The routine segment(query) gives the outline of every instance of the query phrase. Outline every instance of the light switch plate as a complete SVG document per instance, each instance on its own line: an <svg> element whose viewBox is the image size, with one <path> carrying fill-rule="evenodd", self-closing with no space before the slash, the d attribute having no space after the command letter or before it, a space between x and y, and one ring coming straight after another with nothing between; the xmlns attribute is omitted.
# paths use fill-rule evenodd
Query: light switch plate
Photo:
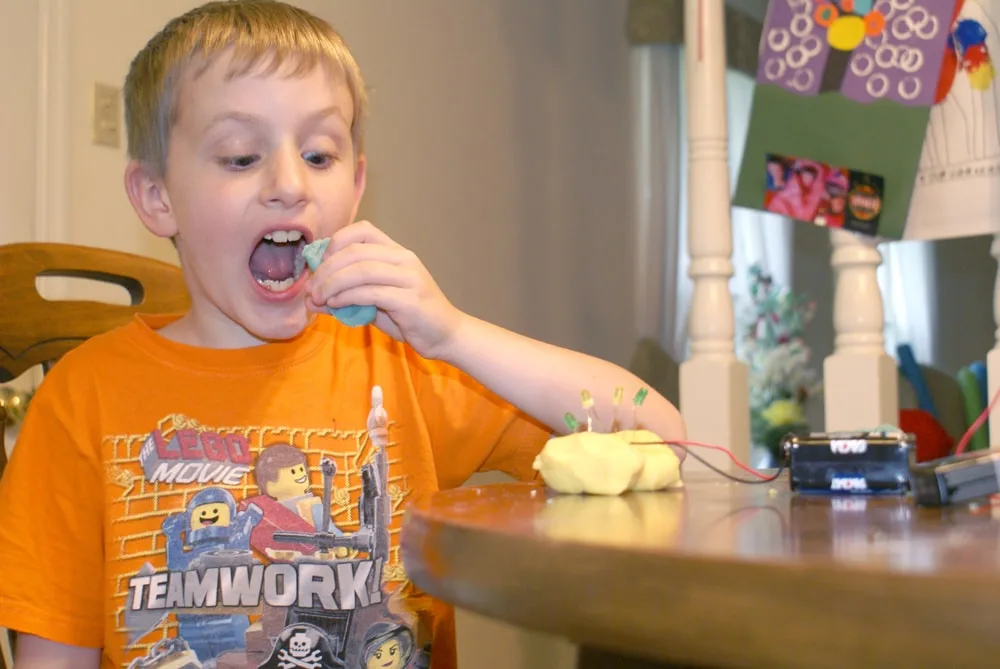
<svg viewBox="0 0 1000 669"><path fill-rule="evenodd" d="M92 142L96 145L118 148L120 143L121 92L118 87L100 83L95 83L93 97L92 124Z"/></svg>

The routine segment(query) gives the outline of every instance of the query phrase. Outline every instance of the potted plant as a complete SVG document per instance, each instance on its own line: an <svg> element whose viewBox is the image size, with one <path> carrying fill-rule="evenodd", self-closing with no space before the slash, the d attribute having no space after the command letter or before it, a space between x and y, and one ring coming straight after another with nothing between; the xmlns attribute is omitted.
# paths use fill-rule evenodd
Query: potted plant
<svg viewBox="0 0 1000 669"><path fill-rule="evenodd" d="M788 433L809 431L804 408L808 400L822 391L818 373L811 366L811 352L803 337L805 328L812 320L815 310L814 303L784 287L776 286L771 276L764 272L759 264L754 264L749 271L749 303L744 311L739 348L740 357L748 365L750 392L751 432L752 443L764 461L762 465L773 466L783 458L779 448L782 437Z"/></svg>

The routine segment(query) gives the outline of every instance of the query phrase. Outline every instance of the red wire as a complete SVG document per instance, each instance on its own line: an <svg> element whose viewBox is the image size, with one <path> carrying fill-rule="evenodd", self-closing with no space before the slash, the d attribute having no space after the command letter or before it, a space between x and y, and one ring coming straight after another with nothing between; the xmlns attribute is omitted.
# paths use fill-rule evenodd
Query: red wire
<svg viewBox="0 0 1000 669"><path fill-rule="evenodd" d="M673 441L645 442L631 442L637 445L665 445L692 446L725 452L735 465L744 471L760 479L767 479L772 478L740 462L729 449L719 446L700 442L690 441L681 441L671 440Z"/></svg>
<svg viewBox="0 0 1000 669"><path fill-rule="evenodd" d="M675 444L681 446L691 446L709 449L723 452L742 470L761 479L766 479L770 477L740 462L730 450L720 446L700 442L688 441L674 441L664 442L635 442L639 444ZM974 435L988 419L994 408L1000 400L1000 389L999 387L989 404L963 435L954 451L956 455L963 453Z"/></svg>
<svg viewBox="0 0 1000 669"><path fill-rule="evenodd" d="M987 407L973 423L963 435L955 449L955 455L963 453L974 435L982 426L988 418L997 402L1000 397L1000 389L998 389Z"/></svg>

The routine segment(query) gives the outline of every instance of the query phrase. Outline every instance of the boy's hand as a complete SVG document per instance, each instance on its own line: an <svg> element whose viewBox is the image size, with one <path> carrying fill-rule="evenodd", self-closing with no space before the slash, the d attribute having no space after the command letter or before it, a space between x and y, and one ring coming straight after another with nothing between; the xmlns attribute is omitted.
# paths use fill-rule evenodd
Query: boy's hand
<svg viewBox="0 0 1000 669"><path fill-rule="evenodd" d="M448 345L464 315L449 302L415 254L395 242L367 221L346 226L332 236L322 263L311 278L307 290L307 307L316 312L328 306L334 308L356 305L374 305L379 311L374 325L396 339L405 341L424 357L437 359Z"/></svg>

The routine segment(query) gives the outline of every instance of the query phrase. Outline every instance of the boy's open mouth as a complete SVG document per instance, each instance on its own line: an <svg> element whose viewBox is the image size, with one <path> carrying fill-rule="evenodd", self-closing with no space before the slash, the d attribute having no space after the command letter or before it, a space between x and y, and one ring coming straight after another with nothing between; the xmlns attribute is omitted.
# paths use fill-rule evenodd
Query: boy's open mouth
<svg viewBox="0 0 1000 669"><path fill-rule="evenodd" d="M304 262L301 257L301 253L307 242L300 230L277 230L265 235L252 252L249 261L249 268L256 282L269 291L282 292L289 289L301 275L304 268Z"/></svg>

